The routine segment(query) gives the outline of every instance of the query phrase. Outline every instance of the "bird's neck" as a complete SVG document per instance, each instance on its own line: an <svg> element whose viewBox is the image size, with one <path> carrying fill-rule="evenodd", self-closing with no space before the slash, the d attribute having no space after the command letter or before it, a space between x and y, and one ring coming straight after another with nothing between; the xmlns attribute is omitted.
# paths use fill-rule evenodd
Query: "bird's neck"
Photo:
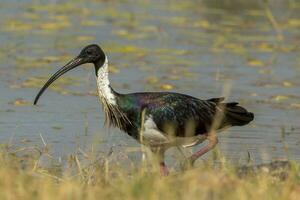
<svg viewBox="0 0 300 200"><path fill-rule="evenodd" d="M96 71L97 77L97 81L98 91L100 99L102 102L104 101L109 104L112 105L116 105L116 98L115 93L111 87L110 84L108 76L108 62L107 57L101 67L99 67L97 73ZM96 65L101 65L98 63L96 63Z"/></svg>
<svg viewBox="0 0 300 200"><path fill-rule="evenodd" d="M117 104L116 98L119 94L114 91L110 85L110 83L108 77L108 62L107 58L106 58L104 63L100 64L101 63L96 63L97 84L100 100L102 103L105 114L105 119L106 124L116 126L114 127L118 127L122 130L125 130L125 127L129 124L131 124L125 113L121 110Z"/></svg>

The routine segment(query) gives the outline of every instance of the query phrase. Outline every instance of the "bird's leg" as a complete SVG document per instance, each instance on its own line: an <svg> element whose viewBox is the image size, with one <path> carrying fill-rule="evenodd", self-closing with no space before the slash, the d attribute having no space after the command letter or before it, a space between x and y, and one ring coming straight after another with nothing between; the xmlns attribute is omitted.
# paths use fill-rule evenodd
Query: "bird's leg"
<svg viewBox="0 0 300 200"><path fill-rule="evenodd" d="M164 161L163 161L159 163L160 165L160 172L162 176L168 176L169 175L169 171L167 167L168 166L166 166Z"/></svg>
<svg viewBox="0 0 300 200"><path fill-rule="evenodd" d="M164 157L165 149L163 148L157 147L155 148L151 148L151 149L155 156L158 162L160 167L160 171L161 175L165 176L169 175L169 171L164 161Z"/></svg>
<svg viewBox="0 0 300 200"><path fill-rule="evenodd" d="M192 166L193 166L194 162L200 157L215 147L218 142L218 138L217 138L216 134L212 134L207 136L208 144L200 149L200 150L197 151L190 156L187 161L188 163L185 164L184 168L188 168Z"/></svg>

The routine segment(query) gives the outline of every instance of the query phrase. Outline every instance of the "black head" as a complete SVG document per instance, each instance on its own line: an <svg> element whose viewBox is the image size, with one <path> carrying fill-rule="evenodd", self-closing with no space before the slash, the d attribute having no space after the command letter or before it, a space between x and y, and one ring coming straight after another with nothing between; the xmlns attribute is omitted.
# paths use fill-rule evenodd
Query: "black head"
<svg viewBox="0 0 300 200"><path fill-rule="evenodd" d="M80 52L80 53L77 58L79 58L83 59L85 63L93 63L95 64L99 62L103 64L105 60L105 54L101 48L96 44L92 44L87 46Z"/></svg>
<svg viewBox="0 0 300 200"><path fill-rule="evenodd" d="M92 44L87 46L82 50L78 56L73 59L68 63L56 72L45 84L40 90L36 97L34 101L34 105L37 104L39 98L48 87L56 80L61 76L67 72L83 64L88 63L93 63L95 67L96 73L97 74L98 69L104 65L106 57L104 52L103 51L99 46L95 44Z"/></svg>

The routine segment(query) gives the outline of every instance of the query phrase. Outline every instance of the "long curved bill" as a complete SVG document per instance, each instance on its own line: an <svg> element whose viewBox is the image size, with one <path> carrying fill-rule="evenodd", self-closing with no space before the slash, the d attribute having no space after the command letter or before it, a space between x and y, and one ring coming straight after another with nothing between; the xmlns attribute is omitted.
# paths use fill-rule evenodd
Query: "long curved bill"
<svg viewBox="0 0 300 200"><path fill-rule="evenodd" d="M51 77L44 85L40 90L36 97L35 96L34 105L36 105L40 97L47 88L56 80L61 76L67 72L84 63L82 58L76 57L60 69L54 74Z"/></svg>

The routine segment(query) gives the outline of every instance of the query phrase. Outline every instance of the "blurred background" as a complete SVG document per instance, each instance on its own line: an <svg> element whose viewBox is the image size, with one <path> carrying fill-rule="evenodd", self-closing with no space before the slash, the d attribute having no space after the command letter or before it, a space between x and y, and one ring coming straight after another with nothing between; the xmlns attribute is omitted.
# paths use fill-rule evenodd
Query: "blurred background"
<svg viewBox="0 0 300 200"><path fill-rule="evenodd" d="M155 1L151 0L136 1L130 0L92 0L87 2L60 0L1 0L0 5L0 40L1 44L0 55L0 143L21 147L39 147L46 143L54 161L64 160L68 155L95 152L107 154L115 152L116 159L140 160L139 143L117 129L103 127L104 116L98 100L96 90L95 73L92 66L87 65L70 72L50 87L41 99L38 106L32 106L32 102L38 90L53 73L78 53L87 44L96 43L102 46L109 58L111 84L118 92L125 93L143 91L174 91L188 94L203 99L226 95L228 101L237 101L255 114L255 121L246 127L235 127L221 133L217 150L232 162L244 163L250 160L255 163L267 162L276 159L300 160L300 92L300 0L192 0L188 1L172 0Z"/></svg>

